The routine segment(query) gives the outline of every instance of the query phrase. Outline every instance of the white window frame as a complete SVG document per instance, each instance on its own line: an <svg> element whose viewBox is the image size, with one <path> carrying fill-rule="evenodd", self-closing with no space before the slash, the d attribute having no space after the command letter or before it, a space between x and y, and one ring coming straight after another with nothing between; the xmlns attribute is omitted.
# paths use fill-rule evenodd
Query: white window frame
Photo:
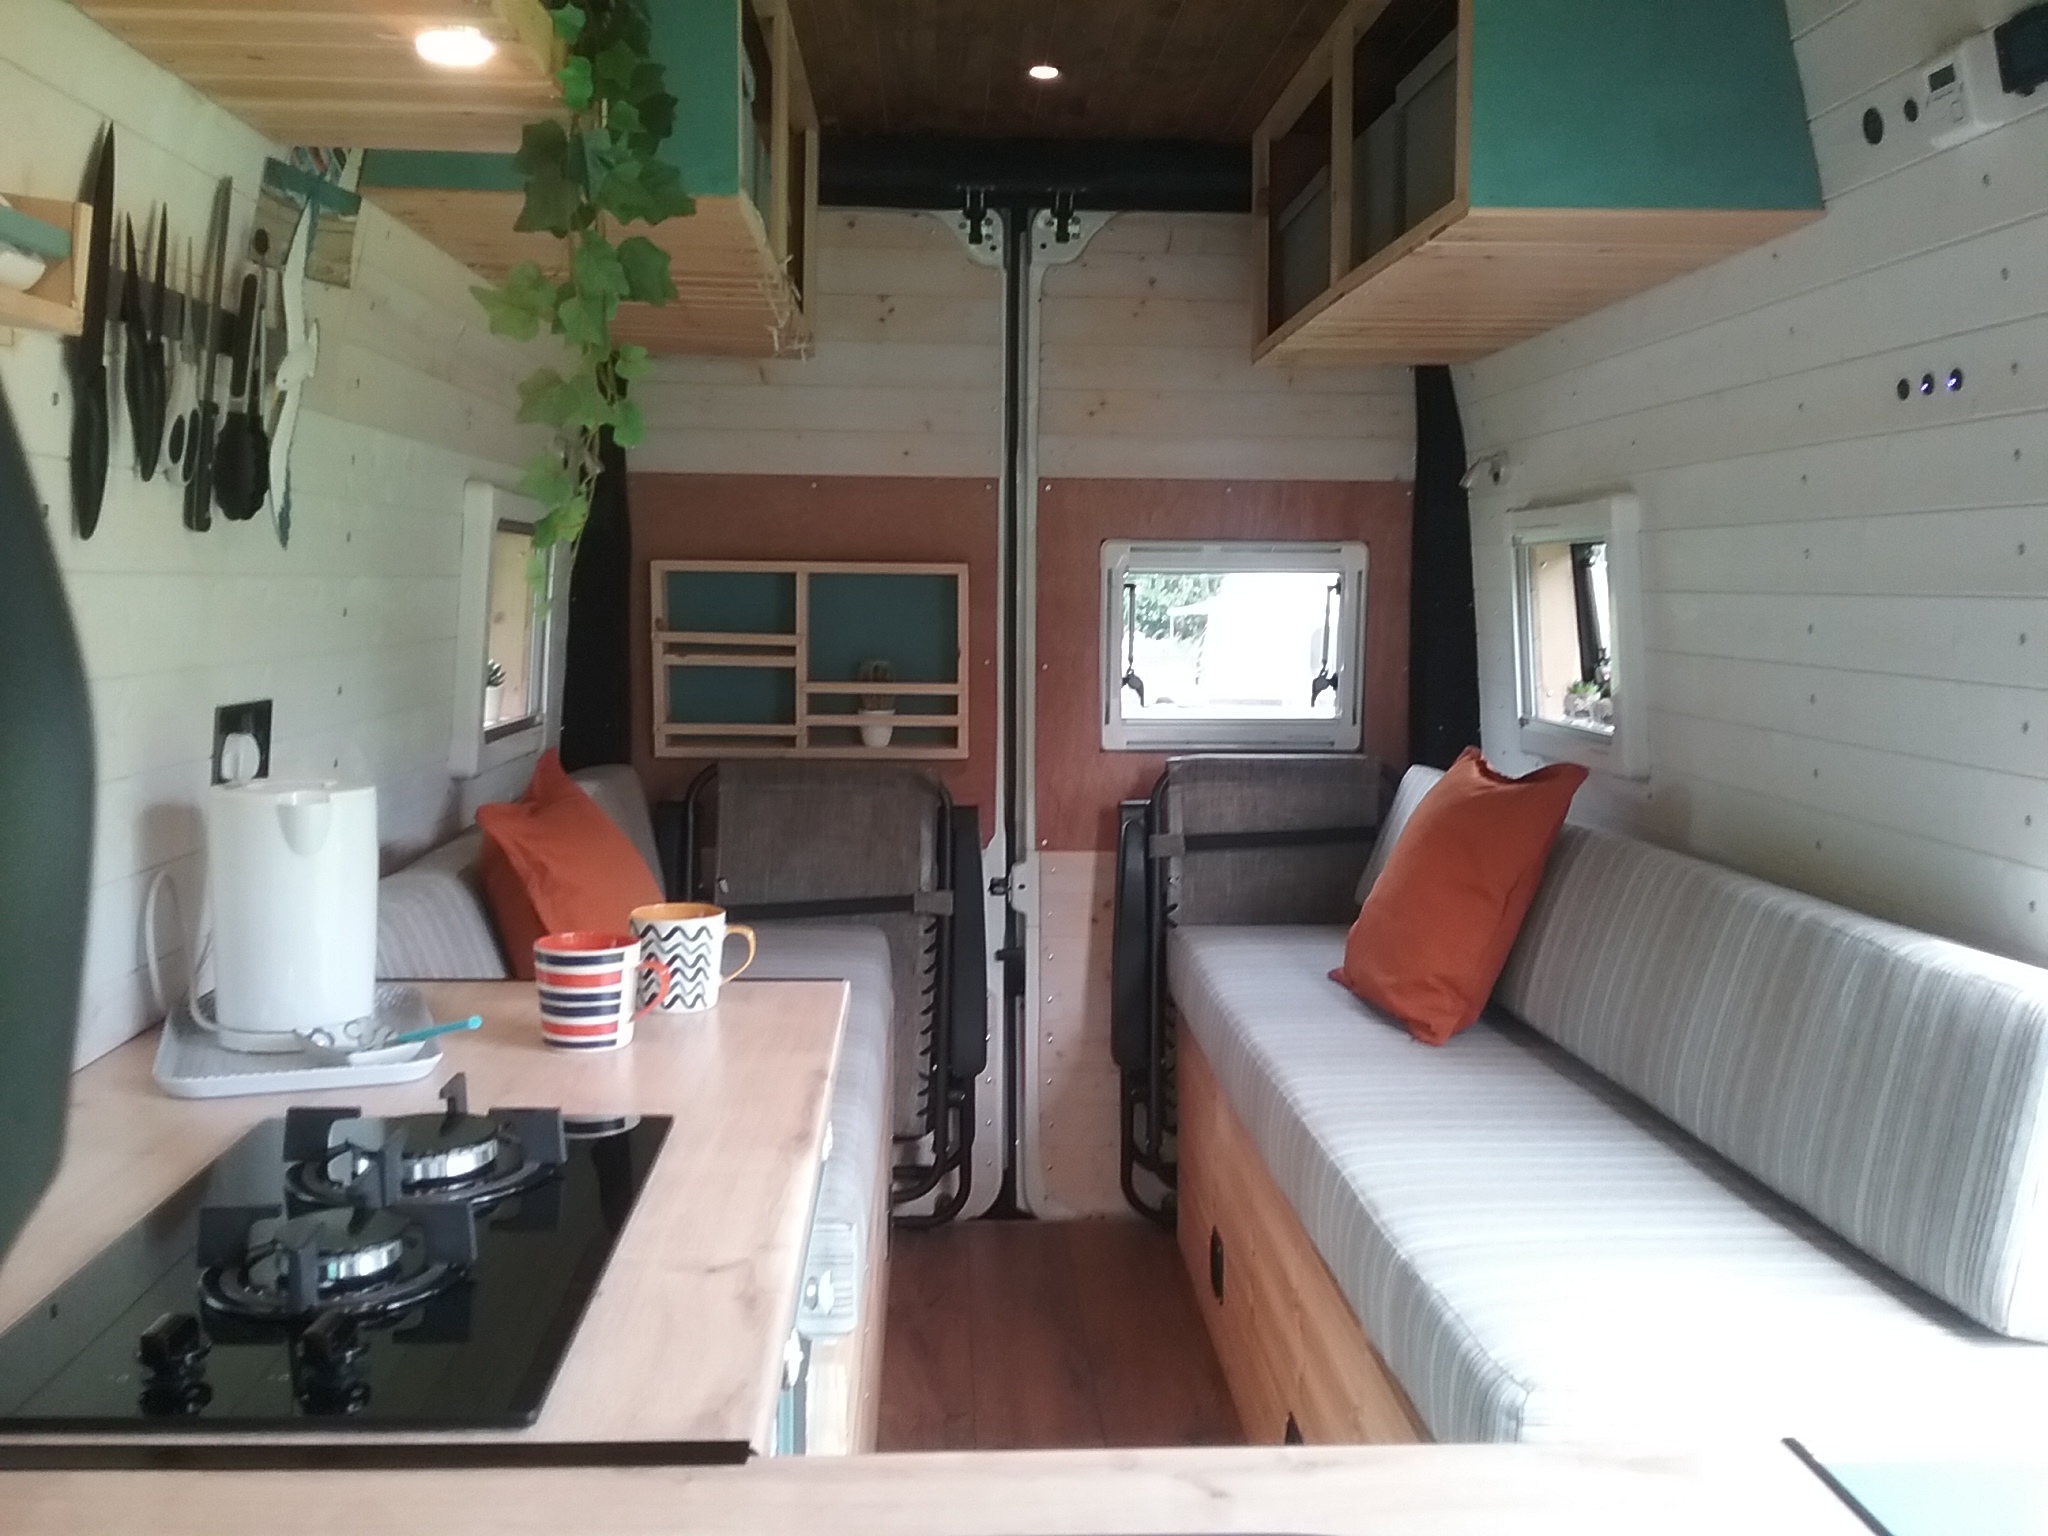
<svg viewBox="0 0 2048 1536"><path fill-rule="evenodd" d="M1358 751L1362 740L1364 624L1369 551L1363 542L1107 541L1101 547L1100 638L1101 745L1107 751L1219 750ZM1336 715L1331 719L1307 721L1239 720L1126 721L1123 711L1123 588L1130 570L1153 572L1341 571L1340 620L1333 655L1338 682Z"/></svg>
<svg viewBox="0 0 2048 1536"><path fill-rule="evenodd" d="M485 729L484 681L488 649L492 545L496 530L503 524L534 526L544 513L538 502L486 481L470 481L465 485L460 584L458 603L450 770L455 778L468 779L521 758L534 756L558 739L567 632L566 562L560 545L548 553L543 594L534 618L543 636L535 648L543 667L537 690L544 707L523 721Z"/></svg>
<svg viewBox="0 0 2048 1536"><path fill-rule="evenodd" d="M1567 504L1516 509L1505 517L1517 696L1518 744L1523 753L1549 761L1565 761L1621 777L1640 779L1648 776L1647 709L1643 695L1641 656L1640 558L1641 504L1635 494L1619 493ZM1527 554L1533 547L1565 542L1604 542L1613 626L1609 658L1613 698L1613 729L1611 733L1538 718L1533 615Z"/></svg>

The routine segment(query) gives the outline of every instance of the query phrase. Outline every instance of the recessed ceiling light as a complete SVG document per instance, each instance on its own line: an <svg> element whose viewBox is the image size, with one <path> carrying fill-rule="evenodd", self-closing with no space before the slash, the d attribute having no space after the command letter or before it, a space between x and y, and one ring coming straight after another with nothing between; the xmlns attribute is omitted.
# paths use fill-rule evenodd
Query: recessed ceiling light
<svg viewBox="0 0 2048 1536"><path fill-rule="evenodd" d="M1050 82L1061 78L1061 70L1055 65L1048 63L1038 63L1029 67L1027 73L1031 79L1042 82Z"/></svg>
<svg viewBox="0 0 2048 1536"><path fill-rule="evenodd" d="M489 60L495 52L495 44L474 26L457 26L423 31L416 36L415 47L420 57L430 64L450 68L475 68Z"/></svg>

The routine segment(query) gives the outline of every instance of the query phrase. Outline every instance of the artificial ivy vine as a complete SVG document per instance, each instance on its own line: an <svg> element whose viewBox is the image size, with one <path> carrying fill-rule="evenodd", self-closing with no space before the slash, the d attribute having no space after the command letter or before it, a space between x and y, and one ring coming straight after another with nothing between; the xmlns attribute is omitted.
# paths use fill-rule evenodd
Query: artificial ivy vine
<svg viewBox="0 0 2048 1536"><path fill-rule="evenodd" d="M589 513L606 428L623 448L637 446L645 431L639 406L628 397L629 385L649 370L649 355L643 346L615 344L611 328L622 301L662 305L675 295L668 254L644 235L612 240L613 229L635 223L654 225L695 210L674 168L656 154L675 126L676 100L665 89L664 69L649 58L649 23L644 0L588 0L554 7L549 14L567 52L556 78L568 116L526 124L515 163L524 177L524 204L514 229L550 233L565 242L562 276L529 261L515 265L502 284L474 287L494 333L526 342L547 330L563 339L573 358L568 373L544 366L521 383L518 421L551 427L557 439L529 463L519 488L545 508L534 534L536 553L578 539Z"/></svg>

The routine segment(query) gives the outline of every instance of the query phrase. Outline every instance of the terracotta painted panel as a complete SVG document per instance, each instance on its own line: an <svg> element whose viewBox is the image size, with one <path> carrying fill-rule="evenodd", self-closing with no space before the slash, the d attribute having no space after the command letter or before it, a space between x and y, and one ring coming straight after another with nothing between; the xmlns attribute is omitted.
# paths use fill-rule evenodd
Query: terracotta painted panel
<svg viewBox="0 0 2048 1536"><path fill-rule="evenodd" d="M965 478L634 474L630 478L635 578L630 584L633 636L645 637L651 623L645 565L657 559L784 559L967 562L969 571L969 756L964 762L931 762L958 803L980 807L984 838L994 829L996 709L997 492L994 480ZM656 799L679 795L702 769L702 762L651 757L649 649L638 637L632 653L634 765Z"/></svg>
<svg viewBox="0 0 2048 1536"><path fill-rule="evenodd" d="M1165 759L1161 754L1103 751L1100 745L1100 620L1097 605L1100 547L1107 539L1363 540L1370 549L1367 601L1365 745L1387 765L1406 762L1411 490L1407 483L1054 480L1042 482L1039 502L1037 840L1040 850L1109 850L1113 845L1116 804L1148 793Z"/></svg>

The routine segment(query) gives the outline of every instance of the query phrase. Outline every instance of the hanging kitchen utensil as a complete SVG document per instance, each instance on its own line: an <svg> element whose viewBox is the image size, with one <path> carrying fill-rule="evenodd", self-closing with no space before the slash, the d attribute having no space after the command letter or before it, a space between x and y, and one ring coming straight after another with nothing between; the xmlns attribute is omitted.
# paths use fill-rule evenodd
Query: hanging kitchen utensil
<svg viewBox="0 0 2048 1536"><path fill-rule="evenodd" d="M108 310L114 211L115 164L114 133L110 123L102 131L90 198L93 220L88 249L82 331L70 350L74 411L69 464L74 513L79 537L89 540L98 526L105 491L109 448L109 386L106 363Z"/></svg>
<svg viewBox="0 0 2048 1536"><path fill-rule="evenodd" d="M232 363L229 406L222 419L216 443L214 477L216 499L224 516L233 521L247 521L260 509L267 486L267 455L257 450L267 447L256 419L260 359L258 345L262 324L260 305L262 286L256 272L249 272L242 279Z"/></svg>
<svg viewBox="0 0 2048 1536"><path fill-rule="evenodd" d="M160 401L154 394L156 379L144 302L142 267L137 255L132 218L124 219L124 280L120 307L121 357L124 397L131 444L138 472L145 481L153 476L155 459L150 433L153 420L160 427Z"/></svg>
<svg viewBox="0 0 2048 1536"><path fill-rule="evenodd" d="M170 392L168 342L165 333L167 254L169 240L167 208L160 208L154 247L154 275L144 319L144 393L147 415L145 421L130 424L134 428L138 470L144 482L153 479L160 461Z"/></svg>
<svg viewBox="0 0 2048 1536"><path fill-rule="evenodd" d="M213 463L219 416L217 393L219 352L225 331L223 308L228 227L232 196L232 178L223 178L217 187L209 229L204 298L205 307L199 322L197 405L188 425L186 451L192 465L184 505L185 526L202 532L212 527Z"/></svg>
<svg viewBox="0 0 2048 1536"><path fill-rule="evenodd" d="M310 203L301 213L281 276L285 316L285 353L279 364L275 384L279 404L271 435L270 476L274 525L280 545L288 548L293 507L290 456L304 389L317 367L319 327L306 319L305 288L307 263L315 224L315 212Z"/></svg>
<svg viewBox="0 0 2048 1536"><path fill-rule="evenodd" d="M175 478L182 483L189 479L186 449L190 386L188 381L197 368L192 336L196 310L192 295L197 290L193 248L189 239L186 243L183 281L180 290L179 323L176 341L167 354L170 377L169 429L166 449Z"/></svg>

